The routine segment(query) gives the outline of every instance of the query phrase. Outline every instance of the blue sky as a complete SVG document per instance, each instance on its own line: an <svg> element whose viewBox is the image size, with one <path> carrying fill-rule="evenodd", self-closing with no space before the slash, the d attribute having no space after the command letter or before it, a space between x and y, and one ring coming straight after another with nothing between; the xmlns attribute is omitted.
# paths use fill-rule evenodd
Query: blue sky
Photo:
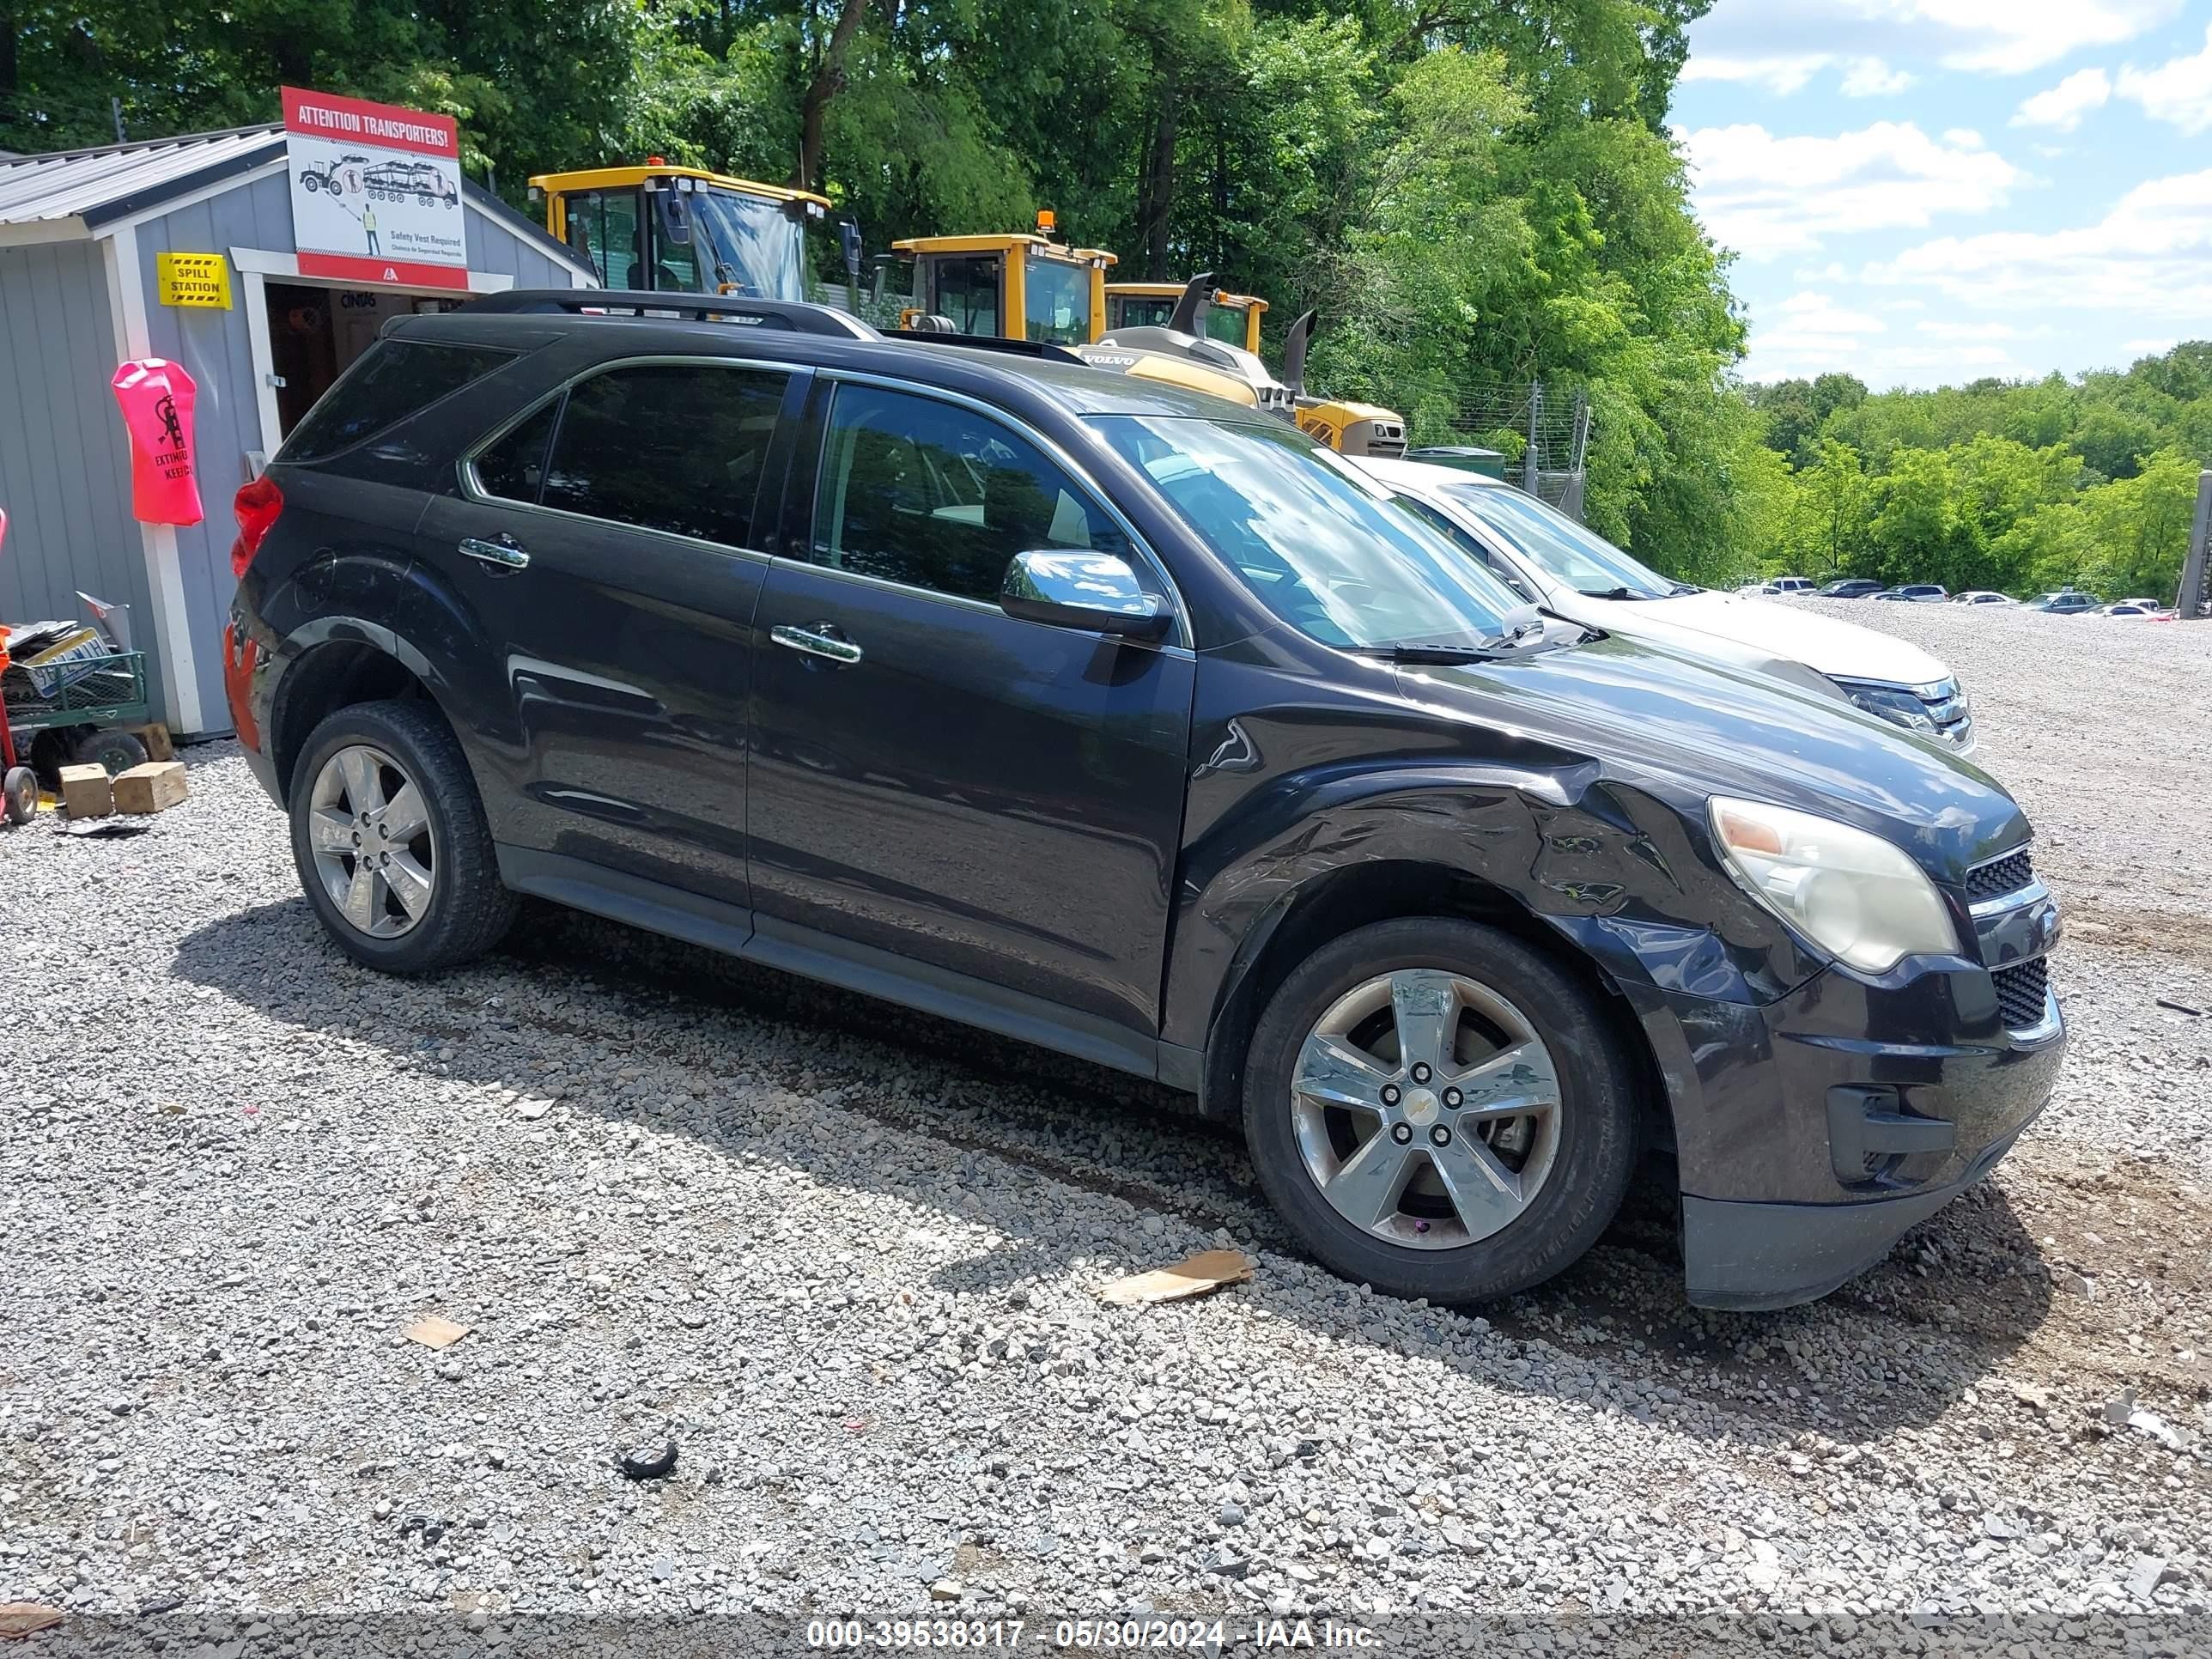
<svg viewBox="0 0 2212 1659"><path fill-rule="evenodd" d="M1691 52L1671 117L1691 163L1695 205L1715 240L1738 254L1730 283L1749 312L1752 344L1743 373L1758 380L1846 368L1877 388L2117 367L2184 338L2212 338L2212 0L1722 0L1690 30Z"/></svg>

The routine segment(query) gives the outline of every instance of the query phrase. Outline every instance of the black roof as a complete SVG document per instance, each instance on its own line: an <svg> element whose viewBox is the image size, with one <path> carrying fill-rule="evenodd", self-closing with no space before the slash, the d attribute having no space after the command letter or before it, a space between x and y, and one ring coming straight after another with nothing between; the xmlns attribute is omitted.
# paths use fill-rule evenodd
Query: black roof
<svg viewBox="0 0 2212 1659"><path fill-rule="evenodd" d="M750 357L885 374L988 397L1039 397L1066 414L1267 419L1253 409L1183 388L1072 361L1065 352L1007 350L1005 343L967 341L957 336L883 335L832 309L781 302L732 301L719 306L700 296L553 290L542 294L517 290L446 313L402 317L386 325L385 334L398 338L459 340L527 350L559 341L605 340L607 356L667 352ZM717 316L640 314L633 308L642 298L691 314L714 310ZM602 298L623 309L603 315L590 310ZM796 313L822 313L813 323Z"/></svg>

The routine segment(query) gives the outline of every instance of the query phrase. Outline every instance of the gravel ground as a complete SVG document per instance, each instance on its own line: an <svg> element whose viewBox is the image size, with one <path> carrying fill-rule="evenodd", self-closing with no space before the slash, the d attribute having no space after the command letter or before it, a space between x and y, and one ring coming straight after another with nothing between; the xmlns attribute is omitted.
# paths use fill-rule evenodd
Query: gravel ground
<svg viewBox="0 0 2212 1659"><path fill-rule="evenodd" d="M1597 1631L1615 1652L1643 1629L1844 1649L1948 1650L1970 1632L2054 1651L2158 1632L2178 1652L2212 1633L2212 1019L2159 1009L2158 996L2211 1010L2212 800L2200 744L2212 631L1860 605L1850 615L1925 640L1964 676L1984 726L1984 763L2022 795L2072 925L2058 973L2076 1042L2055 1106L1991 1181L1918 1230L1881 1267L1814 1307L1753 1317L1686 1309L1664 1192L1648 1188L1584 1265L1477 1318L1364 1294L1299 1258L1267 1212L1235 1140L1169 1096L1107 1073L580 918L534 910L505 955L431 983L375 977L328 947L297 891L281 823L228 744L189 750L192 799L130 840L69 839L40 822L0 838L14 1089L0 1122L0 1202L12 1291L0 1330L0 1596L67 1607L77 1629L164 1609L303 1650L302 1613L468 1619L494 1640L521 1613L757 1613L791 1637L808 1613L1338 1614L1407 1633L1401 1650L1459 1650L1475 1616ZM1201 1300L1136 1310L1102 1305L1103 1281L1224 1243L1257 1256L1255 1281ZM625 1480L615 1455L675 1443L667 1479ZM401 1335L432 1312L471 1328L442 1352Z"/></svg>

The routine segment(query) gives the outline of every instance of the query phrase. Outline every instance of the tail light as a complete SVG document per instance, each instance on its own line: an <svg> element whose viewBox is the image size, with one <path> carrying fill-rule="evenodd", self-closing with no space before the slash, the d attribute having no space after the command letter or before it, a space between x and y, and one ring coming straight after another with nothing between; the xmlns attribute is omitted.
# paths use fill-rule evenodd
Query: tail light
<svg viewBox="0 0 2212 1659"><path fill-rule="evenodd" d="M241 487L234 498L234 511L240 530L232 547L231 561L234 576L242 579L267 533L279 518L283 504L281 490L265 473Z"/></svg>

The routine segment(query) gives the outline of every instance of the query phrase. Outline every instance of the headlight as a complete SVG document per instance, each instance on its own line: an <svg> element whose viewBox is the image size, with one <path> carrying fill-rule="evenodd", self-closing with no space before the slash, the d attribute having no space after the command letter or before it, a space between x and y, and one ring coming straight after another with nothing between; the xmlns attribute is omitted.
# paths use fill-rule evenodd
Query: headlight
<svg viewBox="0 0 2212 1659"><path fill-rule="evenodd" d="M1850 700L1859 708L1915 732L1931 737L1939 736L1939 729L1924 703L1909 690L1844 680L1837 682Z"/></svg>
<svg viewBox="0 0 2212 1659"><path fill-rule="evenodd" d="M1710 801L1711 825L1733 877L1811 943L1852 967L1874 975L1884 972L1908 953L1957 953L1957 935L1942 898L1924 873L1903 851L1880 837L1828 819L1762 803L1717 797Z"/></svg>

